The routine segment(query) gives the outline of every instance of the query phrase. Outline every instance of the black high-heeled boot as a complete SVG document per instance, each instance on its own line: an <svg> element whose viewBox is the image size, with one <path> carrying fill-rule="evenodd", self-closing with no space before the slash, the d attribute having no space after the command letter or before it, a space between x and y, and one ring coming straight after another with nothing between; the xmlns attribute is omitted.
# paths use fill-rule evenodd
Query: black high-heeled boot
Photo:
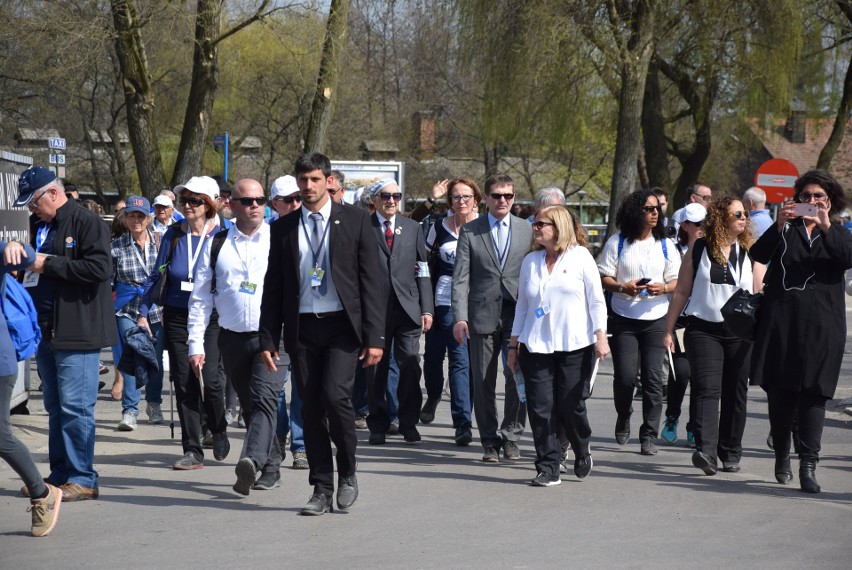
<svg viewBox="0 0 852 570"><path fill-rule="evenodd" d="M801 459L799 471L800 485L802 491L808 493L820 493L821 489L815 478L816 460L812 459Z"/></svg>
<svg viewBox="0 0 852 570"><path fill-rule="evenodd" d="M776 457L775 464L775 475L776 479L780 484L787 485L792 481L793 475L789 455L782 458Z"/></svg>

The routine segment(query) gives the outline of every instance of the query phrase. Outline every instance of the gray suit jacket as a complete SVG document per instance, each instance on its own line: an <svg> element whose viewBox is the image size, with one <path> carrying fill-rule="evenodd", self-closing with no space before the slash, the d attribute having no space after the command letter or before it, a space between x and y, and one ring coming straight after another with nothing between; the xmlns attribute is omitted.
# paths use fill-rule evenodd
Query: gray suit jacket
<svg viewBox="0 0 852 570"><path fill-rule="evenodd" d="M401 215L396 216L396 231L393 243L393 253L388 249L383 228L379 223L378 216L374 212L370 218L377 241L383 280L385 286L383 298L387 298L391 289L408 316L418 326L421 322L421 314L434 314L432 285L427 271L418 276L418 262L423 267L427 267L428 258L425 247L425 243L420 224Z"/></svg>
<svg viewBox="0 0 852 570"><path fill-rule="evenodd" d="M530 250L532 235L531 224L525 220L510 215L511 240L505 264L501 270L490 229L488 215L483 215L462 227L458 241L452 287L452 305L454 322L467 321L470 334L488 334L497 330L504 300L517 301L519 276L522 260Z"/></svg>

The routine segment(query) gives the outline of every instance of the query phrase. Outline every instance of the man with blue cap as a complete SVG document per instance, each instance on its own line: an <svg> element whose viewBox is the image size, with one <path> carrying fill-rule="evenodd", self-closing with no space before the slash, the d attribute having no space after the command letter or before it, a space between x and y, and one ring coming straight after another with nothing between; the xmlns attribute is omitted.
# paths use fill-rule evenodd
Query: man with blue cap
<svg viewBox="0 0 852 570"><path fill-rule="evenodd" d="M37 220L30 239L37 252L35 261L25 274L24 285L32 296L43 337L36 356L43 387L44 404L49 416L49 457L51 472L46 481L63 489L63 502L98 498L98 474L93 467L95 436L94 408L97 398L100 349L115 344L117 337L110 282L112 271L109 229L96 214L79 206L65 195L63 184L53 172L43 167L31 167L20 175L15 206L28 208Z"/></svg>

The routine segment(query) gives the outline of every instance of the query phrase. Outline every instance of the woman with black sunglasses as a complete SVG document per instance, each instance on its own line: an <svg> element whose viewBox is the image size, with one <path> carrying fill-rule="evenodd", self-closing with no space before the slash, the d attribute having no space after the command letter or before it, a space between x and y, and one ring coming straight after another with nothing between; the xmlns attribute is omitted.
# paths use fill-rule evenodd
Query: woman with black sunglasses
<svg viewBox="0 0 852 570"><path fill-rule="evenodd" d="M811 170L796 180L794 198L780 208L775 225L766 230L752 248L753 259L770 265L756 331L751 377L754 383L762 386L768 395L770 424L775 454L775 476L779 483L786 484L794 479L789 458L793 417L798 413L799 431L799 475L801 491L817 494L821 490L815 478L825 417L825 403L835 395L846 341L846 308L844 294L844 272L852 266L852 236L839 222L839 216L848 204L842 186L825 170Z"/></svg>
<svg viewBox="0 0 852 570"><path fill-rule="evenodd" d="M213 434L213 455L216 460L225 460L231 446L226 433L224 379L219 369L218 316L213 312L204 338L205 362L202 372L204 390L202 395L200 380L190 367L187 342L188 305L193 288L194 269L206 242L222 229L216 222L216 197L219 191L217 183L210 176L192 177L187 183L175 187L184 209L185 220L170 227L163 236L155 267L166 267L163 277L156 271L148 278L137 324L146 327L149 308L155 302L151 298L151 292L158 279L168 278L162 315L170 366L170 379L174 387L181 426L184 456L171 466L178 471L203 468L202 434L202 406L205 413L206 424Z"/></svg>
<svg viewBox="0 0 852 570"><path fill-rule="evenodd" d="M656 444L663 405L663 384L667 379L665 351L662 346L664 322L669 303L668 295L676 285L680 260L673 241L665 237L666 231L658 200L651 189L642 189L629 194L620 207L615 221L621 231L607 241L599 259L598 267L604 289L612 293L611 310L608 325L612 338L611 346L614 370L613 391L614 404L618 415L615 430L616 442L623 446L629 438L633 396L637 373L641 373L643 405L643 421L639 431L640 451L643 455L656 455Z"/></svg>
<svg viewBox="0 0 852 570"><path fill-rule="evenodd" d="M737 197L723 196L713 200L708 207L703 225L704 237L697 240L684 257L666 321L664 343L667 350L674 351L673 331L680 315L685 313L687 321L684 341L691 372L691 382L695 404L692 419L696 450L692 456L692 464L709 476L718 472L718 460L722 460L722 472L739 472L742 452L742 439L745 426L748 383L748 365L752 343L731 334L725 326L721 312L722 307L736 290L741 288L751 292L759 290L763 275L763 266L753 264L748 251L753 241L747 211Z"/></svg>

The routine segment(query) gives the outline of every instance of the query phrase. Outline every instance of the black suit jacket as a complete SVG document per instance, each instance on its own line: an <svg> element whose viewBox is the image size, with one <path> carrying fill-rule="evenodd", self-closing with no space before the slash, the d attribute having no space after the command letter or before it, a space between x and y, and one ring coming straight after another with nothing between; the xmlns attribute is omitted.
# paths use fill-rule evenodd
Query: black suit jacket
<svg viewBox="0 0 852 570"><path fill-rule="evenodd" d="M329 263L335 286L354 333L362 346L383 348L385 344L384 334L386 298L381 295L384 290L378 254L368 213L364 210L333 203L331 209L329 235ZM300 290L300 279L309 277L300 275L299 239L301 208L271 223L269 263L264 282L260 322L261 346L263 350L277 351L283 323L285 348L291 355L298 345Z"/></svg>
<svg viewBox="0 0 852 570"><path fill-rule="evenodd" d="M395 232L392 253L388 248L384 233L384 228L374 212L370 217L378 243L379 257L382 263L385 296L389 295L392 290L403 309L415 324L421 324L421 315L425 313L434 314L434 306L431 280L428 274L428 258L425 247L425 240L419 223L400 215L396 215L395 224ZM418 261L422 269L418 273Z"/></svg>

